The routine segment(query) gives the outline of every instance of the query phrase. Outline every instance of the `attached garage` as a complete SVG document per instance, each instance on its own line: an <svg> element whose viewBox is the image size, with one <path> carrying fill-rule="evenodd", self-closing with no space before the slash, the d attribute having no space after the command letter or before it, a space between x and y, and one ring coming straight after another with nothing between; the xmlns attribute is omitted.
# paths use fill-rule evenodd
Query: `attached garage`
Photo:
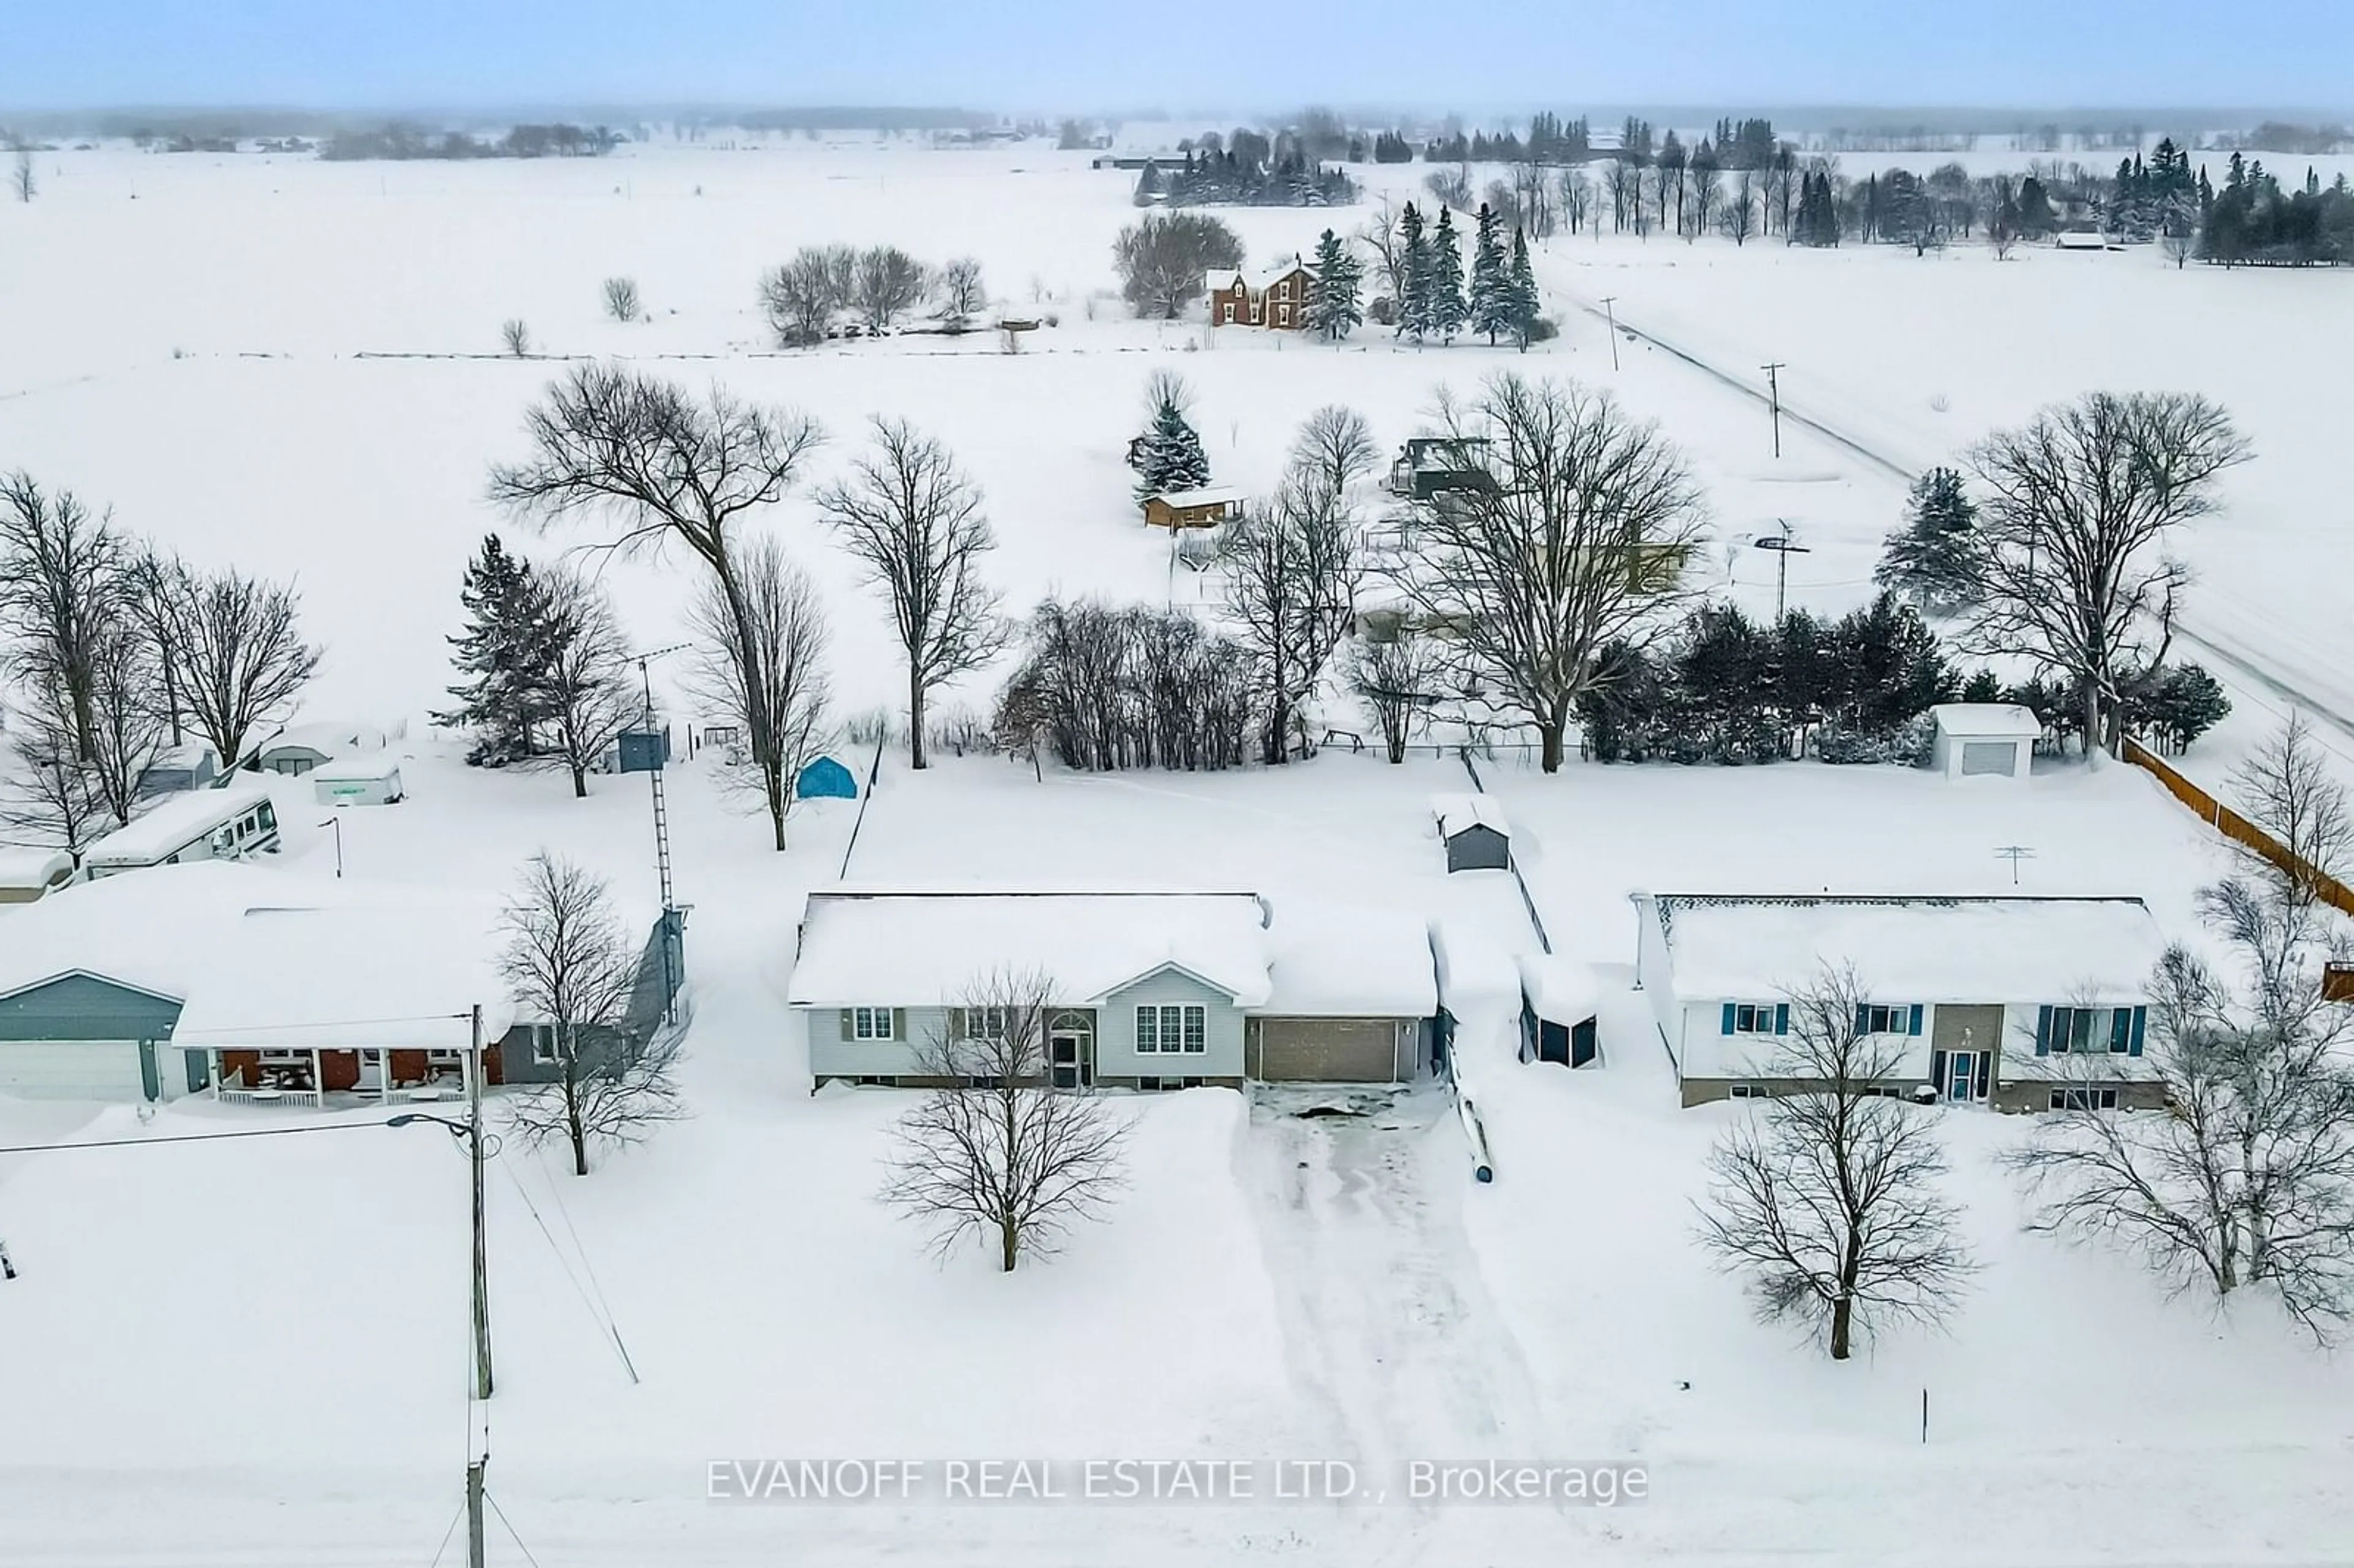
<svg viewBox="0 0 2354 1568"><path fill-rule="evenodd" d="M1251 1076L1267 1081L1370 1083L1408 1080L1416 1075L1418 1021L1378 1018L1268 1017L1251 1020L1246 1029L1246 1070Z"/></svg>
<svg viewBox="0 0 2354 1568"><path fill-rule="evenodd" d="M194 1087L182 1051L169 1044L182 1007L178 1001L94 973L64 973L0 997L0 1095L36 1098L137 1102L174 1098Z"/></svg>

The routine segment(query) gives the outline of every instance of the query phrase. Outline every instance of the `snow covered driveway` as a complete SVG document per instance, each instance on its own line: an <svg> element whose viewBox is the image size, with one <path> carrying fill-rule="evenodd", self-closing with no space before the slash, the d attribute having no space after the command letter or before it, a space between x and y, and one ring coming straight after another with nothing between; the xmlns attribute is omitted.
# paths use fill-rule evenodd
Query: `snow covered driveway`
<svg viewBox="0 0 2354 1568"><path fill-rule="evenodd" d="M1441 1088L1427 1085L1403 1091L1256 1090L1243 1185L1258 1199L1255 1211L1283 1330L1287 1364L1302 1401L1303 1437L1324 1442L1376 1484L1411 1460L1528 1457L1543 1449L1542 1424L1519 1345L1489 1300L1462 1226L1461 1204L1471 1177L1458 1128Z"/></svg>

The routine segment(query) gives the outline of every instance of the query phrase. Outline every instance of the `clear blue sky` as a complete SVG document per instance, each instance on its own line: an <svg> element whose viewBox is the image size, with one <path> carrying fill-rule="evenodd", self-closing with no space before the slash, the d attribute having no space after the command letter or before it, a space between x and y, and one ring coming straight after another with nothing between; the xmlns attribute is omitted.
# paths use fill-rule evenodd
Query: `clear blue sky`
<svg viewBox="0 0 2354 1568"><path fill-rule="evenodd" d="M1013 111L1145 107L1276 108L1307 101L1438 108L1669 104L1914 104L2052 107L2223 105L2331 110L2354 107L2354 0L2287 0L2236 5L2174 0L1497 0L1475 6L1380 0L1223 5L1193 0L7 0L0 27L0 108L249 103L336 107L482 107L563 101L951 104ZM1439 30L1460 18L1465 46L1448 48Z"/></svg>

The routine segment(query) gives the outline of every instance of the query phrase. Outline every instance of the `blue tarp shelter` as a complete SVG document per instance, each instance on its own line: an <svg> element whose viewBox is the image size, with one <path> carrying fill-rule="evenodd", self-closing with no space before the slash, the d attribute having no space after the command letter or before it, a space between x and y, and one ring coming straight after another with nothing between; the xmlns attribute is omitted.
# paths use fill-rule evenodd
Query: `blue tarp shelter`
<svg viewBox="0 0 2354 1568"><path fill-rule="evenodd" d="M858 791L854 776L842 763L829 757L822 757L810 763L801 771L796 785L796 795L802 799L825 798L856 799Z"/></svg>

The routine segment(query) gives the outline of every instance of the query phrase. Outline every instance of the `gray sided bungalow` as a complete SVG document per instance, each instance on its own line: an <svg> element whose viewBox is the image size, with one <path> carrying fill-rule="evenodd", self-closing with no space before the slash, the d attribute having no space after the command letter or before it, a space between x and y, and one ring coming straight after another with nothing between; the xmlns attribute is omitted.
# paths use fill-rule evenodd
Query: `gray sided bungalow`
<svg viewBox="0 0 2354 1568"><path fill-rule="evenodd" d="M788 1002L803 1019L813 1086L835 1081L915 1087L939 1085L935 1048L968 1025L966 1003L994 977L1040 977L1053 1000L1046 1029L1047 1079L1056 1088L1240 1086L1247 1081L1408 1082L1427 1070L1437 996L1427 934L1416 922L1350 911L1299 911L1279 920L1269 902L1253 894L997 892L979 893L829 892L808 897Z"/></svg>
<svg viewBox="0 0 2354 1568"><path fill-rule="evenodd" d="M2148 980L2165 947L2161 933L2140 899L2128 897L1938 897L1638 894L1638 982L1651 1004L1661 1044L1675 1065L1684 1106L1819 1087L1789 1075L1790 996L1833 969L1851 971L1864 994L1857 1001L1857 1031L1882 1037L1894 1065L1884 1079L1885 1093L2020 1113L2078 1105L2121 1109L2161 1108L2167 1101L2163 1075L2145 1053Z"/></svg>
<svg viewBox="0 0 2354 1568"><path fill-rule="evenodd" d="M259 867L216 863L154 869L79 885L0 920L0 1095L103 1102L155 1102L207 1091L221 1099L325 1105L332 1095L431 1099L462 1092L470 1068L472 1007L484 1008L484 1084L556 1082L564 1071L548 1024L515 1015L492 967L494 911L449 898L377 906L346 887L325 895L325 906L288 907L293 889ZM677 933L658 920L641 958L633 994L620 1026L598 1035L582 1059L599 1073L632 1059L663 1022L665 1001L683 969Z"/></svg>

